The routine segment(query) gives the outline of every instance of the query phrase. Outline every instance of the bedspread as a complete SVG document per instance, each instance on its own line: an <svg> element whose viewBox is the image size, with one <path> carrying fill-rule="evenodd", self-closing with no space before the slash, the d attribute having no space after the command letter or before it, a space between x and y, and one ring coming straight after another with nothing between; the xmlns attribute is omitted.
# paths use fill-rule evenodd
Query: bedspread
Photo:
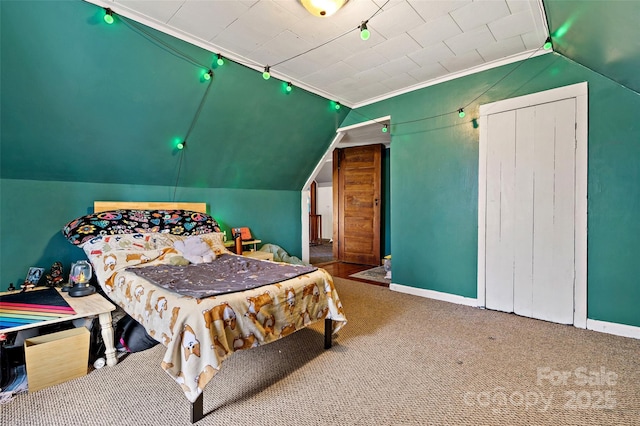
<svg viewBox="0 0 640 426"><path fill-rule="evenodd" d="M155 285L125 269L136 266L168 264L168 258L176 253L175 249L166 247L161 249L138 251L115 250L107 252L99 251L87 253L94 267L99 283L107 295L130 315L143 325L149 334L166 347L161 366L181 387L189 401L194 402L207 384L220 369L223 361L236 351L250 348L275 341L324 318L333 319L334 332L338 330L347 322L331 276L324 270L320 269L280 282L245 291L200 299L179 294Z"/></svg>
<svg viewBox="0 0 640 426"><path fill-rule="evenodd" d="M294 265L272 262L264 262L258 259L230 254L221 254L212 262L184 265L155 265L126 269L158 286L177 292L182 295L187 295L200 298L248 290L268 284L272 284L312 272L318 268L312 266Z"/></svg>

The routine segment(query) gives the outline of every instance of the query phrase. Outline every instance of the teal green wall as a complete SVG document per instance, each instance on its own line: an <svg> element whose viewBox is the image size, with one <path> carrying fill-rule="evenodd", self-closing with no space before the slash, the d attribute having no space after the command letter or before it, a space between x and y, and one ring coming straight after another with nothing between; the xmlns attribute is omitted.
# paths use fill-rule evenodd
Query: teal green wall
<svg viewBox="0 0 640 426"><path fill-rule="evenodd" d="M102 22L103 9L80 0L62 1L9 1L0 2L1 125L2 133L0 168L2 178L170 186L175 184L186 187L300 190L331 142L348 108L336 112L329 100L298 88L285 95L282 81L272 78L266 82L259 72L230 61L214 70L215 76L210 83L201 82L201 75L213 62L215 54L138 24L149 36L136 31L118 17L112 26ZM204 96L205 100L182 155L174 151L174 141L186 138Z"/></svg>
<svg viewBox="0 0 640 426"><path fill-rule="evenodd" d="M215 217L227 226L249 226L262 241L280 245L292 255L301 256L300 190L335 136L335 132L350 109L334 110L331 101L298 88L288 95L283 90L283 82L273 78L265 82L259 72L230 61L216 69L212 83L203 83L199 77L215 58L212 53L140 25L146 36L117 19L112 27L102 22L102 8L82 1L7 1L0 2L0 130L0 290L22 281L29 266L49 267L57 259L67 264L84 254L64 241L59 231L69 220L89 212L93 200L207 201ZM185 137L194 122L185 151L174 150L174 142ZM198 120L194 119L204 97Z"/></svg>
<svg viewBox="0 0 640 426"><path fill-rule="evenodd" d="M479 130L472 121L478 116L478 105L586 81L589 88L588 250L588 318L631 325L640 326L640 261L640 220L640 129L636 115L640 108L640 95L556 53L538 57L440 84L363 107L347 116L344 125L391 114L391 244L394 283L473 298L477 297L477 215ZM457 109L470 103L465 119L458 118Z"/></svg>
<svg viewBox="0 0 640 426"><path fill-rule="evenodd" d="M67 242L61 232L62 227L74 218L92 213L94 200L126 200L155 201L173 199L174 187L153 186L130 184L104 184L2 179L0 183L0 290L6 290L11 282L18 284L23 281L30 266L38 266L48 269L54 261L62 261L67 274L71 262L86 257L83 251ZM209 212L221 225L224 231L234 226L249 226L255 237L280 246L292 255L301 256L301 216L300 191L251 190L241 189L203 189L178 187L176 191L176 201L198 201L207 203Z"/></svg>

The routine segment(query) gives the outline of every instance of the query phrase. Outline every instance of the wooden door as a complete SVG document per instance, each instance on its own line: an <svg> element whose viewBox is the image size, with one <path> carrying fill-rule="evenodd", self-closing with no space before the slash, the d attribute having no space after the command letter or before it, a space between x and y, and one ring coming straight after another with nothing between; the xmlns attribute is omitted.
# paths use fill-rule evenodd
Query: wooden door
<svg viewBox="0 0 640 426"><path fill-rule="evenodd" d="M333 254L336 259L340 261L376 266L380 265L380 236L381 224L380 220L381 202L381 164L383 144L354 147L334 150L333 157L333 189L334 199Z"/></svg>

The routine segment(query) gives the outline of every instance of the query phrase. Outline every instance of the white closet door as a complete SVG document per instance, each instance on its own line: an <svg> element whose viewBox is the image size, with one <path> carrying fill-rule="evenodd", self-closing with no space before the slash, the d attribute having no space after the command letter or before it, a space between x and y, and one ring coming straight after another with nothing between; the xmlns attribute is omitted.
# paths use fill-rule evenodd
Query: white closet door
<svg viewBox="0 0 640 426"><path fill-rule="evenodd" d="M510 111L499 114L493 114L488 117L488 127L489 137L487 161L486 243L487 247L486 264L486 308L508 312L513 312L514 284L513 259L515 232L514 220L515 214L514 207L514 173L515 135L516 111Z"/></svg>
<svg viewBox="0 0 640 426"><path fill-rule="evenodd" d="M559 323L573 323L575 254L574 243L575 217L575 99L567 99L489 115L487 119L486 206L486 256L485 285L486 307Z"/></svg>
<svg viewBox="0 0 640 426"><path fill-rule="evenodd" d="M573 324L575 254L574 245L575 217L575 99L569 99L535 106L535 132L533 182L534 186L533 245L533 285L531 289L532 305L532 317L555 322L569 324Z"/></svg>

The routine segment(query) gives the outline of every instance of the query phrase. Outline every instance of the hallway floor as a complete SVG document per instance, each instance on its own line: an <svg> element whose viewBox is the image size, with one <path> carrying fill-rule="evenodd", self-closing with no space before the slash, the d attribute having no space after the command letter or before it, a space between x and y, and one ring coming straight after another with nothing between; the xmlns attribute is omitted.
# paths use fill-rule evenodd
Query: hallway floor
<svg viewBox="0 0 640 426"><path fill-rule="evenodd" d="M362 279L350 277L350 275L372 268L374 266L368 265L363 265L334 261L332 254L332 243L328 240L323 240L321 244L310 245L310 262L315 266L323 268L332 276L376 285L388 287L388 285L383 283Z"/></svg>

